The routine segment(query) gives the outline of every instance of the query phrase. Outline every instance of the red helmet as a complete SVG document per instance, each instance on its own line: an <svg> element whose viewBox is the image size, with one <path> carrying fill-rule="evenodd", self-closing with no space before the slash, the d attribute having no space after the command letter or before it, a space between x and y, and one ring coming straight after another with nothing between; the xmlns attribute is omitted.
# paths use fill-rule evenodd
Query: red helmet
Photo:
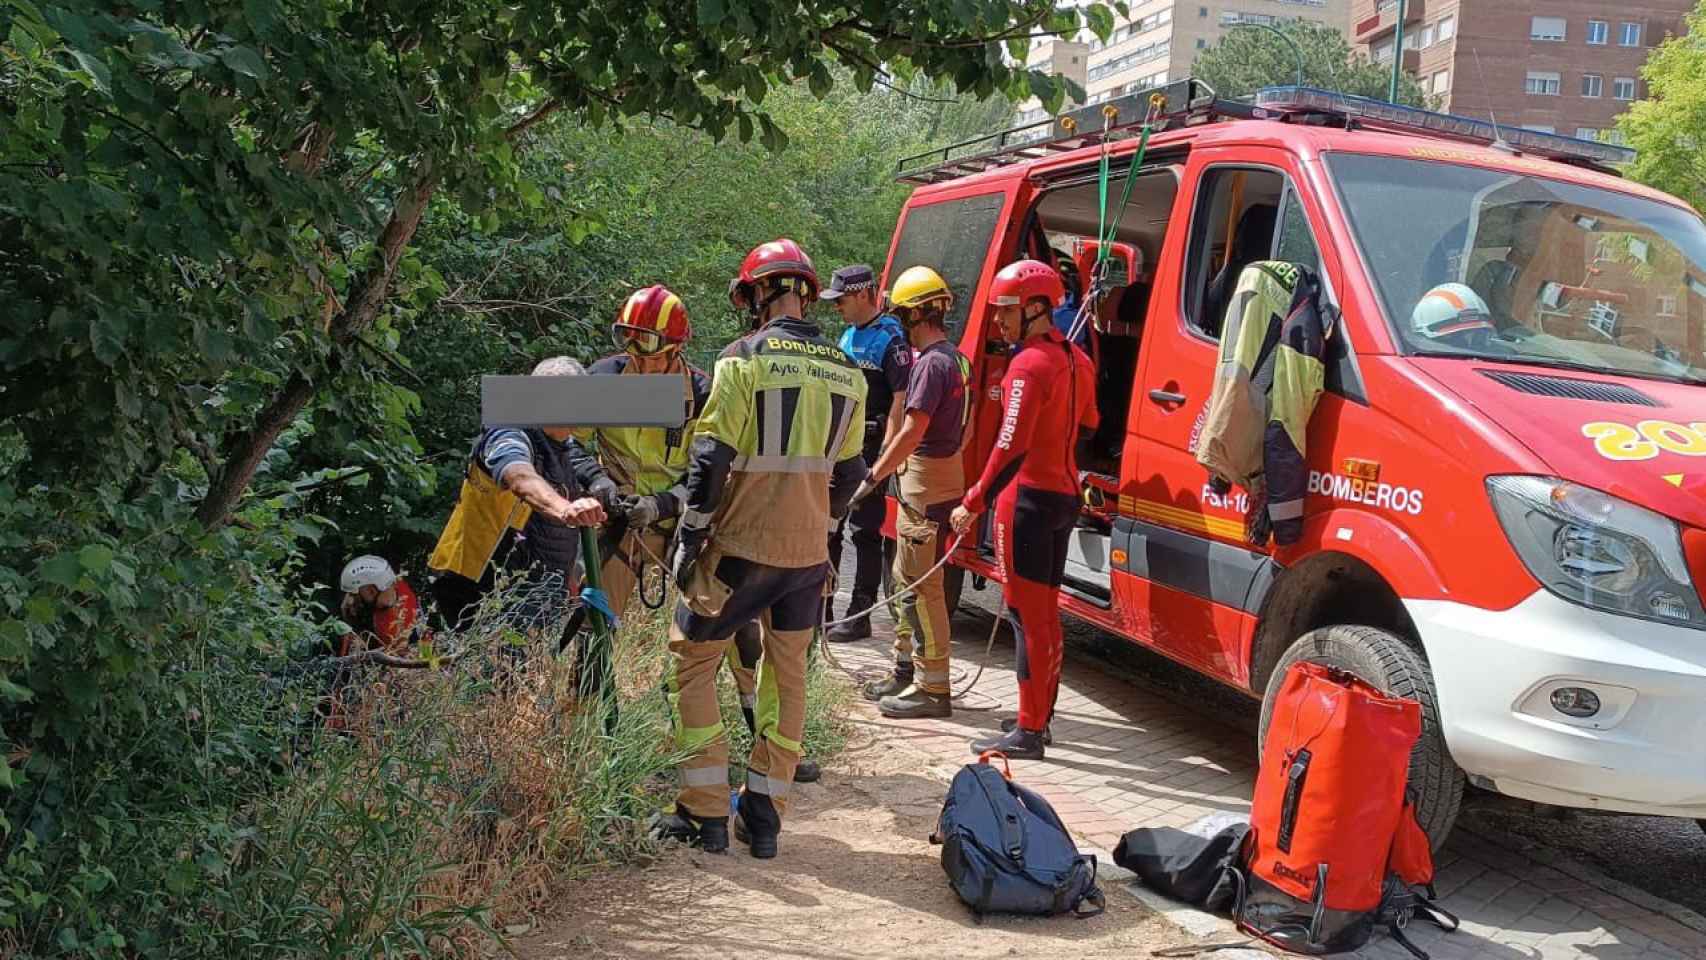
<svg viewBox="0 0 1706 960"><path fill-rule="evenodd" d="M783 238L757 246L749 252L742 263L738 277L730 288L730 300L738 308L749 308L759 306L758 299L751 294L762 282L779 281L791 278L800 282L800 289L793 290L808 302L814 300L820 287L819 280L811 260L795 241Z"/></svg>
<svg viewBox="0 0 1706 960"><path fill-rule="evenodd" d="M1010 264L1000 270L992 280L988 303L995 306L1025 305L1036 299L1045 299L1052 310L1065 299L1065 287L1059 273L1053 268L1037 260L1025 259Z"/></svg>
<svg viewBox="0 0 1706 960"><path fill-rule="evenodd" d="M669 347L683 344L691 337L691 327L687 311L679 297L662 285L654 285L634 292L624 304L612 326L613 338L619 348L645 355L658 353Z"/></svg>

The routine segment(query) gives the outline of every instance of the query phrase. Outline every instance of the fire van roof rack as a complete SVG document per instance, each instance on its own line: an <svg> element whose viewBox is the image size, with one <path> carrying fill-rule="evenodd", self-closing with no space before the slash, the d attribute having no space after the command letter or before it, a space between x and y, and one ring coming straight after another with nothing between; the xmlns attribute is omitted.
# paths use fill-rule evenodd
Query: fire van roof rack
<svg viewBox="0 0 1706 960"><path fill-rule="evenodd" d="M1247 118L1259 115L1256 106L1217 98L1212 89L1202 82L1187 78L1078 108L1070 112L904 158L897 165L897 181L922 185L952 180L993 169L1119 139L1132 138L1148 114L1152 95L1164 97L1156 129L1163 129L1175 122L1197 122L1218 117ZM1104 112L1107 108L1116 111L1113 123L1104 134Z"/></svg>
<svg viewBox="0 0 1706 960"><path fill-rule="evenodd" d="M1279 86L1261 89L1255 96L1255 105L1263 115L1293 117L1318 116L1366 129L1396 131L1498 146L1502 144L1520 152L1557 160L1606 168L1634 161L1637 151L1627 147L1496 124L1489 121L1426 110L1353 95L1302 86Z"/></svg>
<svg viewBox="0 0 1706 960"><path fill-rule="evenodd" d="M1164 97L1157 130L1179 123L1198 123L1216 119L1319 119L1361 128L1412 133L1436 138L1506 146L1521 152L1616 173L1615 166L1632 162L1637 153L1631 148L1529 130L1309 87L1289 86L1263 88L1250 101L1220 98L1203 82L1187 78L1058 115L901 159L897 165L897 181L922 185L949 181L993 169L1133 136L1148 114L1151 95ZM1104 109L1116 110L1114 121L1104 134Z"/></svg>

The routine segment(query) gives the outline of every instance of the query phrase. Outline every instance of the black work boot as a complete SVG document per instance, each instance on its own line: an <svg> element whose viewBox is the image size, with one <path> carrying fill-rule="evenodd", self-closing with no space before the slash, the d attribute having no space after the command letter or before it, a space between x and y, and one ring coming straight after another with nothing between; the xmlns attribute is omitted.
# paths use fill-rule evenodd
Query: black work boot
<svg viewBox="0 0 1706 960"><path fill-rule="evenodd" d="M769 797L743 789L739 795L733 820L735 838L748 845L751 855L756 858L766 859L775 857L778 851L778 840L780 829L780 817Z"/></svg>
<svg viewBox="0 0 1706 960"><path fill-rule="evenodd" d="M899 719L944 718L953 716L950 694L926 692L914 685L898 694L883 697L878 704L880 711L885 717Z"/></svg>
<svg viewBox="0 0 1706 960"><path fill-rule="evenodd" d="M699 847L708 853L724 853L729 847L728 817L696 818L678 806L674 814L656 816L651 826L652 835L659 840L675 840Z"/></svg>
<svg viewBox="0 0 1706 960"><path fill-rule="evenodd" d="M872 634L868 613L829 628L825 637L831 642L839 643L852 642L869 638ZM875 603L875 597L854 596L850 601L847 614L867 612Z"/></svg>
<svg viewBox="0 0 1706 960"><path fill-rule="evenodd" d="M871 701L879 701L885 697L900 694L912 685L914 674L909 665L905 670L897 668L890 676L878 681L871 681L863 686L862 691L865 698Z"/></svg>
<svg viewBox="0 0 1706 960"><path fill-rule="evenodd" d="M989 751L998 751L1010 759L1039 760L1044 759L1044 746L1041 732L1017 728L1001 736L972 741L970 745L972 752L980 755Z"/></svg>
<svg viewBox="0 0 1706 960"><path fill-rule="evenodd" d="M1000 728L1004 733L1012 731L1017 725L1017 717L1013 718L1007 718L1000 721ZM1052 722L1045 725L1042 734L1042 743L1046 746L1052 745Z"/></svg>

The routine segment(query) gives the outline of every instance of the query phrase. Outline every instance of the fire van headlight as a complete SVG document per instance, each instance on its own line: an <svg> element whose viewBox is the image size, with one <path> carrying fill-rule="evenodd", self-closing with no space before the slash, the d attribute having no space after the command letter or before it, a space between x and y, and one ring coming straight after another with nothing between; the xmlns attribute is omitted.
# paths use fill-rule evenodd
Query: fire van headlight
<svg viewBox="0 0 1706 960"><path fill-rule="evenodd" d="M1530 572L1549 590L1573 602L1613 613L1706 630L1706 612L1691 582L1677 524L1673 520L1629 502L1586 487L1553 478L1529 476L1495 476L1486 481L1490 496L1505 533Z"/></svg>

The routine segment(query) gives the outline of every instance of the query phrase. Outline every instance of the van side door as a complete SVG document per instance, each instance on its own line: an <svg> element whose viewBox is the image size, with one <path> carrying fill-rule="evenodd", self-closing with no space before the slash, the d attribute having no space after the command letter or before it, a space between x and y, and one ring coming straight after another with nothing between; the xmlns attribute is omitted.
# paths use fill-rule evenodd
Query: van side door
<svg viewBox="0 0 1706 960"><path fill-rule="evenodd" d="M1029 185L1016 173L1008 178L966 184L964 188L909 199L897 226L883 279L885 291L891 279L911 266L926 265L939 272L955 296L948 318L948 335L971 363L971 379L967 390L968 416L961 456L968 485L979 475L999 430L1001 414L1000 382L1006 366L1006 354L990 354L984 349L991 312L986 304L988 285L1015 243L1015 211L1024 209L1022 193L1029 194Z"/></svg>
<svg viewBox="0 0 1706 960"><path fill-rule="evenodd" d="M1299 182L1293 157L1278 149L1241 146L1193 150L1175 212L1185 222L1170 230L1146 327L1132 402L1138 409L1136 451L1128 449L1121 501L1125 566L1135 576L1120 578L1137 622L1136 635L1167 655L1239 686L1247 683L1246 639L1255 617L1250 606L1274 571L1267 552L1250 548L1243 533L1247 501L1241 489L1220 497L1208 487L1208 475L1192 453L1202 426L1216 368L1223 315L1242 267L1259 260L1284 259L1320 270L1320 256L1294 185Z"/></svg>

